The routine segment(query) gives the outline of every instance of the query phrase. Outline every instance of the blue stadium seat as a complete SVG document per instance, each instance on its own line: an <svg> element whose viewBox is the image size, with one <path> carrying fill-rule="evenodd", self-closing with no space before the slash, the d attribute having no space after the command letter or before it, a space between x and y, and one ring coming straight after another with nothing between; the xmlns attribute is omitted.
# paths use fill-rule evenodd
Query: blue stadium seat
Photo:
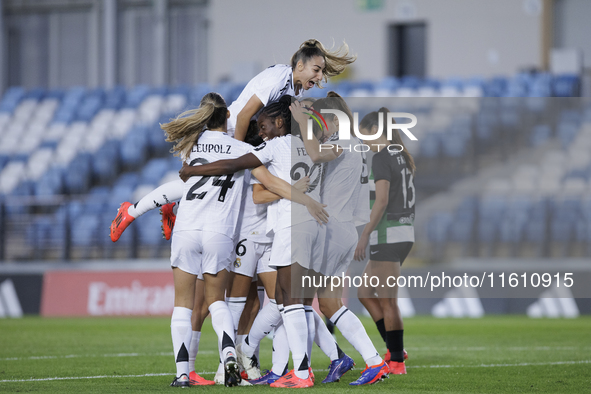
<svg viewBox="0 0 591 394"><path fill-rule="evenodd" d="M455 132L445 132L441 137L441 143L443 152L445 156L453 158L461 158L466 154L468 139L464 134Z"/></svg>
<svg viewBox="0 0 591 394"><path fill-rule="evenodd" d="M156 246L164 244L166 242L162 235L161 224L161 215L156 211L144 215L136 220L138 222L136 223L138 232L138 236L140 244L152 246Z"/></svg>
<svg viewBox="0 0 591 394"><path fill-rule="evenodd" d="M419 149L419 153L421 157L430 158L435 158L439 156L441 143L440 136L441 133L428 133L423 136L419 141L420 141Z"/></svg>
<svg viewBox="0 0 591 394"><path fill-rule="evenodd" d="M34 193L36 196L57 195L64 193L64 173L63 168L55 166L51 168L35 183L34 188Z"/></svg>
<svg viewBox="0 0 591 394"><path fill-rule="evenodd" d="M137 108L141 103L151 92L150 86L144 85L137 85L127 92L127 93L123 107L128 108Z"/></svg>
<svg viewBox="0 0 591 394"><path fill-rule="evenodd" d="M116 140L109 140L102 145L94 154L92 157L92 171L96 179L100 183L109 183L119 174L120 166L120 142Z"/></svg>
<svg viewBox="0 0 591 394"><path fill-rule="evenodd" d="M454 213L453 225L451 227L451 240L467 244L473 240L477 206L479 202L475 196L468 196L463 199L456 209Z"/></svg>
<svg viewBox="0 0 591 394"><path fill-rule="evenodd" d="M580 81L578 75L570 75L567 74L563 75L558 75L553 77L552 84L552 91L554 96L559 97L574 97L579 95Z"/></svg>
<svg viewBox="0 0 591 394"><path fill-rule="evenodd" d="M490 79L485 82L484 89L485 96L490 97L501 97L506 96L507 87L508 81L506 77L499 76Z"/></svg>
<svg viewBox="0 0 591 394"><path fill-rule="evenodd" d="M125 137L122 141L120 147L121 160L124 167L131 168L139 168L146 160L148 156L148 148L147 127L143 126L135 126Z"/></svg>
<svg viewBox="0 0 591 394"><path fill-rule="evenodd" d="M557 129L557 136L561 143L563 148L566 148L572 143L579 131L579 127L577 123L571 122L565 122L563 121L558 124Z"/></svg>
<svg viewBox="0 0 591 394"><path fill-rule="evenodd" d="M110 188L104 186L92 187L83 204L83 212L89 214L99 214L105 211L110 195Z"/></svg>
<svg viewBox="0 0 591 394"><path fill-rule="evenodd" d="M530 144L535 147L540 145L548 140L551 136L551 129L549 125L544 124L540 125L534 126L530 136Z"/></svg>
<svg viewBox="0 0 591 394"><path fill-rule="evenodd" d="M387 89L393 91L399 88L400 87L400 83L399 79L393 76L386 76L379 84L379 88L383 89Z"/></svg>
<svg viewBox="0 0 591 394"><path fill-rule="evenodd" d="M429 241L436 243L444 243L448 241L450 227L453 222L453 215L448 212L440 212L433 215L429 220L427 232L428 237Z"/></svg>
<svg viewBox="0 0 591 394"><path fill-rule="evenodd" d="M213 87L206 83L200 83L191 90L189 96L189 106L194 108L198 107L204 95L210 92L214 91ZM228 106L232 103L227 103Z"/></svg>
<svg viewBox="0 0 591 394"><path fill-rule="evenodd" d="M140 179L140 183L153 184L158 184L161 178L167 173L169 169L168 160L165 158L154 158L147 162L142 169Z"/></svg>
<svg viewBox="0 0 591 394"><path fill-rule="evenodd" d="M552 239L556 241L560 241L564 242L572 240L575 238L575 224L580 215L579 207L581 201L577 198L563 198L563 199L552 201L552 215L550 227Z"/></svg>
<svg viewBox="0 0 591 394"><path fill-rule="evenodd" d="M497 241L497 234L499 227L499 218L503 217L504 211L507 205L507 197L500 195L486 195L480 198L478 206L478 215L479 219L478 226L478 235L480 240L485 243L491 243Z"/></svg>
<svg viewBox="0 0 591 394"><path fill-rule="evenodd" d="M122 107L125 101L126 97L126 89L120 86L118 86L105 93L104 106L103 108L107 109L111 109L118 110Z"/></svg>
<svg viewBox="0 0 591 394"><path fill-rule="evenodd" d="M6 90L0 102L0 112L13 113L16 108L25 95L25 89L21 87L11 87Z"/></svg>
<svg viewBox="0 0 591 394"><path fill-rule="evenodd" d="M91 156L87 153L81 153L76 156L68 166L64 174L65 185L66 191L70 194L79 194L86 193L92 182L92 177Z"/></svg>
<svg viewBox="0 0 591 394"><path fill-rule="evenodd" d="M71 235L72 244L75 246L94 246L98 237L99 229L99 217L95 214L85 214L83 213L72 222Z"/></svg>

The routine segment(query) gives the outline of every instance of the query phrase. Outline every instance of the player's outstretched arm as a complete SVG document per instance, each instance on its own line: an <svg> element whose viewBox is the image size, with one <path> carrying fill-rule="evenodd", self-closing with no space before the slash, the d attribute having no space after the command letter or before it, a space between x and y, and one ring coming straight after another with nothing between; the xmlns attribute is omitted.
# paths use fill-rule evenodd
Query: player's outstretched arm
<svg viewBox="0 0 591 394"><path fill-rule="evenodd" d="M179 172L180 177L185 183L190 177L197 176L208 176L232 174L238 171L257 167L263 165L255 155L249 153L247 154L235 159L223 160L215 161L217 162L202 165L192 166L185 163Z"/></svg>
<svg viewBox="0 0 591 394"><path fill-rule="evenodd" d="M281 199L282 197L266 189L264 185L260 184L253 184L253 202L256 204L263 204L272 202ZM292 186L304 193L306 192L310 181L308 176L304 176Z"/></svg>
<svg viewBox="0 0 591 394"><path fill-rule="evenodd" d="M283 180L271 174L263 165L252 170L252 174L270 191L292 201L306 206L311 215L316 219L319 224L327 223L329 215L324 208L327 206L318 202Z"/></svg>
<svg viewBox="0 0 591 394"><path fill-rule="evenodd" d="M253 95L239 113L237 114L237 118L235 127L234 138L241 141L244 141L246 136L249 124L252 117L264 106L261 100L255 95Z"/></svg>

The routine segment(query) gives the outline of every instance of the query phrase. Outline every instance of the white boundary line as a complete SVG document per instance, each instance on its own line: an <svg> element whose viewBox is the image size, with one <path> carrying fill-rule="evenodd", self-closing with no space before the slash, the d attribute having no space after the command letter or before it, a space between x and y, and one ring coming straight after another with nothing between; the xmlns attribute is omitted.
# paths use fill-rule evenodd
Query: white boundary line
<svg viewBox="0 0 591 394"><path fill-rule="evenodd" d="M414 366L407 366L407 368L485 368L508 367L535 366L563 365L584 364L591 364L591 360L582 360L578 361L563 361L551 362L529 363L503 364L490 364L468 365L436 365ZM51 378L4 380L0 380L0 383L35 382L46 381L77 380L85 379L118 378L138 378L145 377L168 376L172 376L175 372L171 372L167 373L155 373L135 375L106 375L79 377L55 377ZM201 375L212 375L216 372L197 372ZM315 369L319 372L326 372L329 370L323 369Z"/></svg>
<svg viewBox="0 0 591 394"><path fill-rule="evenodd" d="M550 346L538 346L534 347L422 347L412 348L412 351L482 351L495 350L518 351L558 351L562 350L566 351L577 350L591 350L591 347L561 346L552 347ZM47 356L12 357L0 358L0 361L11 361L34 360L57 359L84 358L108 358L129 357L172 356L173 352L158 352L156 353L123 353L91 355L79 355ZM209 355L216 353L214 350L202 350L198 354ZM349 350L347 346L343 346L343 349Z"/></svg>
<svg viewBox="0 0 591 394"><path fill-rule="evenodd" d="M33 360L58 359L83 358L97 358L102 357L107 358L130 357L139 357L162 356L172 356L174 352L161 352L157 353L121 353L113 354L91 355L75 355L53 356L41 356L19 357L14 357L4 358L0 359L0 361L10 361ZM199 351L199 354L205 354L209 355L211 354L218 353L211 350L206 350L202 351Z"/></svg>

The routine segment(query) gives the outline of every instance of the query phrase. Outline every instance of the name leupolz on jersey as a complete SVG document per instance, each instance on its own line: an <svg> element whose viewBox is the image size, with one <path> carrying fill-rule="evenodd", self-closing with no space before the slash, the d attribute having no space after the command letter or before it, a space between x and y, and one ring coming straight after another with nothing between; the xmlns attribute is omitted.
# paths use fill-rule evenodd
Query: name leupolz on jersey
<svg viewBox="0 0 591 394"><path fill-rule="evenodd" d="M189 190L185 197L187 201L199 200L203 200L209 190L197 192L197 190L205 186L211 178L211 185L207 188L211 188L211 186L220 187L218 198L218 202L224 202L229 189L233 188L235 182L232 180L234 173L221 176L202 176ZM192 147L192 152L199 153L231 154L231 150L232 146L228 144L200 144L198 143ZM190 166L209 164L209 161L204 158L196 158L189 163Z"/></svg>
<svg viewBox="0 0 591 394"><path fill-rule="evenodd" d="M199 153L214 153L227 154L231 154L231 145L217 144L201 144L197 144L192 147L192 152Z"/></svg>

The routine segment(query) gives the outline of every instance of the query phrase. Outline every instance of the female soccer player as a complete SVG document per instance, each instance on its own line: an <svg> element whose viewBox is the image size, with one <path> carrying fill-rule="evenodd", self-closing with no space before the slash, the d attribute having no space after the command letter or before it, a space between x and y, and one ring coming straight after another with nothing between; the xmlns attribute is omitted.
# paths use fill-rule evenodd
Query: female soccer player
<svg viewBox="0 0 591 394"><path fill-rule="evenodd" d="M228 124L228 133L237 139L243 141L251 121L267 103L278 101L280 97L288 94L300 98L304 90L308 90L316 85L321 87L321 81L326 81L331 77L338 75L343 72L347 65L355 61L356 57L348 55L348 45L344 44L338 50L333 52L326 49L318 40L311 39L304 42L292 57L290 65L275 65L268 68L253 78L246 86L241 94L229 108L231 114ZM112 241L116 242L127 227L138 217L152 209L160 207L180 199L182 195L183 185L181 181L173 181L159 187L145 196L135 204L127 202L122 203L115 218L110 227L110 236ZM162 210L166 215L163 219L163 228L165 237L169 240L174 222L171 205Z"/></svg>
<svg viewBox="0 0 591 394"><path fill-rule="evenodd" d="M315 127L315 136L308 137L306 132L302 134L306 150L314 163L326 162L326 169L323 185L322 200L326 205L331 219L326 227L326 242L322 264L317 271L326 276L339 276L346 271L353 257L354 247L358 240L355 221L360 220L362 224L367 223L369 215L369 189L363 186L368 184L365 154L355 151L354 146L360 143L359 139L338 140L339 119L333 114L325 113L323 127ZM387 365L381 358L372 343L359 319L344 306L341 300L342 288L337 288L337 293L321 287L317 293L321 310L338 327L345 337L362 355L367 366L359 379L351 384L356 385L371 384L388 375L389 370ZM347 115L352 126L353 117L349 108L341 97L333 92L329 92L329 97L315 102L310 109L301 107L297 102L292 105L292 111L301 128L306 128L307 117L312 111L319 113L324 109L339 109ZM350 362L331 363L328 376L325 381L337 381L343 373L353 366L353 360L344 360ZM321 150L320 140L325 144Z"/></svg>
<svg viewBox="0 0 591 394"><path fill-rule="evenodd" d="M189 180L184 186L178 221L171 243L171 262L175 286L175 303L171 323L171 330L177 373L171 386L190 387L188 350L191 342L191 317L194 304L196 276L203 275L205 286L205 300L212 318L212 324L217 335L225 370L225 385L230 386L238 385L241 380L235 357L234 339L234 328L230 311L224 300L229 265L233 262L234 239L242 194L244 171L234 171L223 177L203 177ZM230 137L226 134L227 119L229 115L225 102L218 93L208 93L202 100L198 109L185 112L174 120L162 126L169 142L176 142L173 150L181 155L186 164L193 165L203 164L223 158L238 158L251 150L251 146ZM288 185L279 193L290 197L294 195L311 209L322 210L320 205L298 191L293 191ZM270 176L267 182L271 190L279 190Z"/></svg>
<svg viewBox="0 0 591 394"><path fill-rule="evenodd" d="M370 221L365 227L361 235L355 251L355 259L361 261L365 259L367 245L370 244L370 259L365 270L368 276L374 275L384 279L389 276L396 277L400 276L400 268L414 244L414 221L416 196L413 181L415 170L414 160L406 149L398 131L393 129L392 140L389 142L384 132L378 139L363 141L376 153L373 158L370 180L375 186L371 193L372 207ZM403 322L397 302L397 287L378 287L374 289L359 289L359 299L369 312L385 340L388 350L386 356L391 374L407 374L404 362L405 354L403 343ZM374 135L379 127L379 118L389 112L386 108L382 108L377 112L373 112L365 116L360 123L360 132L365 135Z"/></svg>
<svg viewBox="0 0 591 394"><path fill-rule="evenodd" d="M324 213L316 215L312 209L304 210L302 205L290 203L282 198L271 212L276 215L273 224L274 237L271 258L272 264L277 267L277 286L276 295L283 301L284 307L282 315L294 364L294 370L272 384L271 387L312 387L313 383L310 375L307 351L308 341L308 328L302 296L293 297L291 289L291 268L309 269L312 259L311 250L321 254L322 248L315 248L315 244L318 240L317 236L320 232L320 222L327 222L328 217ZM269 169L280 178L291 183L303 176L310 176L311 183L306 197L319 200L319 190L321 186L321 167L313 164L306 154L302 140L296 136L290 134L277 137L256 148L253 152L234 160L223 160L202 166L192 167L183 166L180 178L185 179L190 176L206 176L232 173L241 169L254 168L253 175L266 184L256 173L263 164L269 164ZM291 249L292 231L311 242L305 244L297 242L295 244L303 247ZM292 250L291 254L285 251Z"/></svg>
<svg viewBox="0 0 591 394"><path fill-rule="evenodd" d="M289 348L284 347L287 342L285 328L282 324L280 311L276 304L275 293L271 292L268 285L267 292L271 302L266 305L257 317L246 339L237 349L239 359L249 376L260 376L256 367L256 360L253 356L262 338L275 327L273 362L273 368L265 376L249 381L253 384L272 384L283 375L289 356ZM260 133L267 142L276 137L288 134L291 129L291 115L289 107L292 101L285 95L279 102L268 105L263 110L258 119ZM306 322L310 319L319 320L319 324L312 325L310 320L309 347L315 341L336 366L341 358L349 360L352 367L353 361L339 350L332 336L316 312L311 308L305 307L306 315ZM278 200L279 196L262 189L262 185L255 185L256 190L253 196L257 202L267 203ZM276 272L272 271L262 275L276 278ZM309 181L309 177L302 177L293 186L305 180L307 185ZM281 343L282 334L285 340Z"/></svg>

